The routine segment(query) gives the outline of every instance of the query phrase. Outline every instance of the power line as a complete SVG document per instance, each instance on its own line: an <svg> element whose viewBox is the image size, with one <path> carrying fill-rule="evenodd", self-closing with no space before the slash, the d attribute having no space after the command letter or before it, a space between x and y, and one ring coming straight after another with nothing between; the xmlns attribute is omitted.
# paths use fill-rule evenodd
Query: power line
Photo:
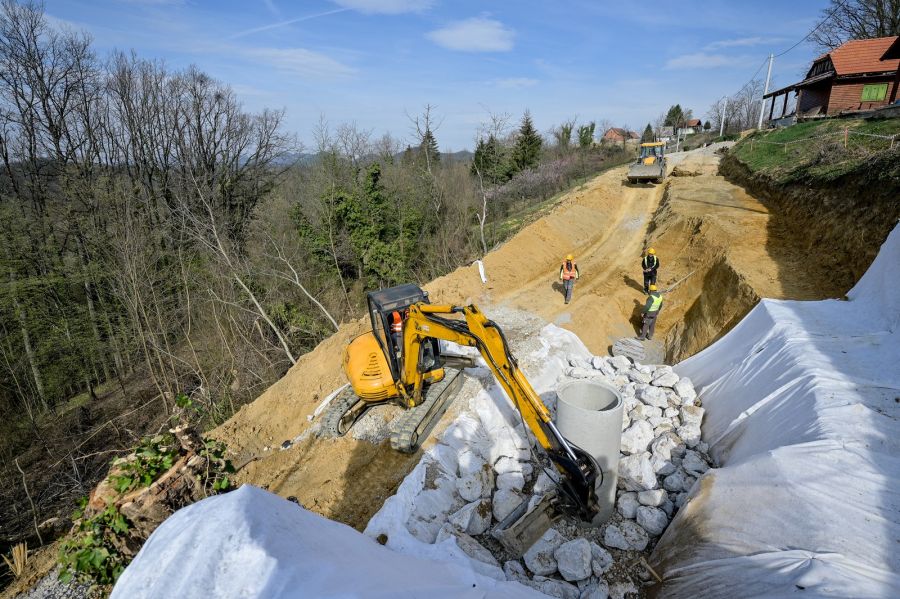
<svg viewBox="0 0 900 599"><path fill-rule="evenodd" d="M837 1L837 6L801 39L789 48L775 55L776 58L782 56L791 51L804 42L823 25L830 19L831 19L838 10L846 6L846 2Z"/></svg>

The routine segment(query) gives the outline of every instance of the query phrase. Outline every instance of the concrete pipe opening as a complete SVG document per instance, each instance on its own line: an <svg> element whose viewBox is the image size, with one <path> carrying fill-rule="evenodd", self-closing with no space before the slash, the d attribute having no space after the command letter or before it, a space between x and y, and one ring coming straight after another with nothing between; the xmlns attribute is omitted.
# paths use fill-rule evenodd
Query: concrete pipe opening
<svg viewBox="0 0 900 599"><path fill-rule="evenodd" d="M596 527L605 522L614 513L617 470L620 452L623 416L623 401L617 389L599 380L568 380L558 386L557 392L558 397L556 419L556 425L563 437L583 449L596 459L603 472L603 479L597 490L599 511L593 522Z"/></svg>

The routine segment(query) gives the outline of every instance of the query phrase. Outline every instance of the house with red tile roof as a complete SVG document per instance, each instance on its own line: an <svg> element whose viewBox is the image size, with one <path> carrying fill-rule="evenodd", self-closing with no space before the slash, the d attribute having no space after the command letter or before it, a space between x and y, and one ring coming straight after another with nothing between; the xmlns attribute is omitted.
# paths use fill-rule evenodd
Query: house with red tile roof
<svg viewBox="0 0 900 599"><path fill-rule="evenodd" d="M804 80L786 87L768 93L763 97L772 99L769 115L771 121L778 96L784 96L782 115L787 107L788 94L795 92L797 96L796 113L798 117L805 117L868 110L889 104L897 98L898 70L900 63L900 36L892 36L863 40L851 40L814 60Z"/></svg>
<svg viewBox="0 0 900 599"><path fill-rule="evenodd" d="M601 140L619 142L640 139L640 135L634 131L629 131L623 128L613 127L604 132Z"/></svg>

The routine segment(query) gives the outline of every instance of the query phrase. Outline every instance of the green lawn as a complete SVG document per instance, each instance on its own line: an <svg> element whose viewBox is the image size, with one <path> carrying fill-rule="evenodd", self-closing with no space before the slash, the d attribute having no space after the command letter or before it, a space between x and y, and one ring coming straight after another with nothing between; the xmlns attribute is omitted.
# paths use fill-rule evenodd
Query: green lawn
<svg viewBox="0 0 900 599"><path fill-rule="evenodd" d="M836 119L801 123L785 128L756 132L744 139L732 149L732 153L752 171L766 174L781 182L807 179L832 180L856 168L873 154L890 149L890 140L856 135L860 133L888 136L900 134L900 118L882 120ZM900 137L894 143L895 148L900 147ZM849 131L845 147L844 130Z"/></svg>

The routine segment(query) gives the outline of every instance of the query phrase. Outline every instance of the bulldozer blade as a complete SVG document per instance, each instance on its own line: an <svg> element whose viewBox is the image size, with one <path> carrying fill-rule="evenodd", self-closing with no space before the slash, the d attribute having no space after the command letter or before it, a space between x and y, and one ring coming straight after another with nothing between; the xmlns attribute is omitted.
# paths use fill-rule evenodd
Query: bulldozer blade
<svg viewBox="0 0 900 599"><path fill-rule="evenodd" d="M538 541L557 519L562 515L556 507L556 495L552 492L543 496L539 502L529 509L529 501L524 501L511 513L492 530L491 535L501 543L505 549L517 558L521 557L532 545Z"/></svg>

